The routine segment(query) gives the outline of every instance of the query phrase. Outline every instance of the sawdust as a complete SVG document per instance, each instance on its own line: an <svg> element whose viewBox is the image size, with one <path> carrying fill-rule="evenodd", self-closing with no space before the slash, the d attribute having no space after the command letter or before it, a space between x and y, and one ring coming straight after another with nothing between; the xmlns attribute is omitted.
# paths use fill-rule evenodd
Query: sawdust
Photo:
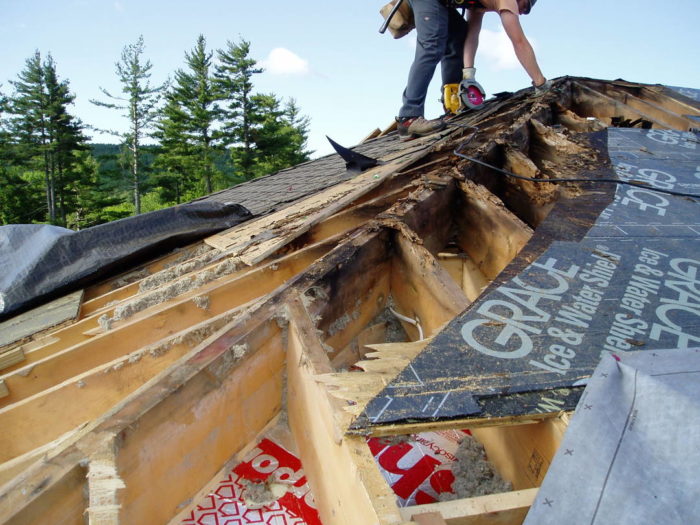
<svg viewBox="0 0 700 525"><path fill-rule="evenodd" d="M204 243L194 249L188 249L182 250L183 252L180 256L164 266L165 268L169 268L180 264L191 259L198 257L214 250L212 247ZM174 251L176 253L181 250L178 249Z"/></svg>
<svg viewBox="0 0 700 525"><path fill-rule="evenodd" d="M217 359L207 367L207 370L220 381L223 381L235 364L242 359L248 351L248 347L245 343L244 345L234 345L225 352Z"/></svg>
<svg viewBox="0 0 700 525"><path fill-rule="evenodd" d="M242 479L239 481L243 486L242 496L246 507L253 510L262 508L270 505L274 503L287 493L291 487L289 484L276 482L270 479L263 481L257 481Z"/></svg>
<svg viewBox="0 0 700 525"><path fill-rule="evenodd" d="M112 284L111 289L116 290L125 286L133 283L148 277L151 273L146 269L141 269L129 273L115 280Z"/></svg>
<svg viewBox="0 0 700 525"><path fill-rule="evenodd" d="M286 329L287 328L289 324L289 320L288 316L286 312L281 313L275 317L275 321L278 327L282 329Z"/></svg>
<svg viewBox="0 0 700 525"><path fill-rule="evenodd" d="M139 292L145 292L159 287L168 282L173 281L184 275L201 269L215 261L221 255L218 251L211 251L193 261L188 261L176 266L171 266L162 271L155 274L141 282L139 286Z"/></svg>
<svg viewBox="0 0 700 525"><path fill-rule="evenodd" d="M168 340L159 342L146 348L145 351L155 358L165 354L177 345L184 345L190 348L194 348L209 336L225 326L239 315L238 313L229 313L202 326L199 326L183 334L172 337Z"/></svg>
<svg viewBox="0 0 700 525"><path fill-rule="evenodd" d="M440 493L440 501L447 501L512 491L512 484L502 479L492 464L487 461L483 446L472 436L466 435L462 440L455 454L457 460L450 465L450 467L455 479L452 485L452 493Z"/></svg>
<svg viewBox="0 0 700 525"><path fill-rule="evenodd" d="M136 299L115 308L112 321L128 319L137 313L156 305L200 287L213 281L219 278L233 273L239 269L239 264L235 261L231 259L227 259L212 269L208 271L192 275L187 278L176 281L169 285L161 287L152 292L141 295Z"/></svg>
<svg viewBox="0 0 700 525"><path fill-rule="evenodd" d="M209 296L205 295L201 295L203 296L198 296L193 298L192 300L195 305L199 308L203 310L208 310L210 305L210 301Z"/></svg>
<svg viewBox="0 0 700 525"><path fill-rule="evenodd" d="M104 314L98 318L98 323L101 328L105 332L109 331L111 329L112 321L108 314Z"/></svg>
<svg viewBox="0 0 700 525"><path fill-rule="evenodd" d="M328 327L327 332L329 337L341 332L352 322L353 318L346 313L336 320Z"/></svg>

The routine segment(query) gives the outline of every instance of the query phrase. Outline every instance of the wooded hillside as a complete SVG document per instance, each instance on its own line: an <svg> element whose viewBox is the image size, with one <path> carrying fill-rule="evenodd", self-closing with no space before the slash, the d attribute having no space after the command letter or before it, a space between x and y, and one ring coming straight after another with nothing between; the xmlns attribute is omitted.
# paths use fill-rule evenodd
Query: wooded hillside
<svg viewBox="0 0 700 525"><path fill-rule="evenodd" d="M250 41L227 42L225 49L208 50L205 37L200 34L192 50L184 52L184 64L163 84L151 85L151 62L147 59L143 37L125 47L114 68L122 90L116 94L101 88L102 98L91 102L119 113L126 131L98 130L70 113L76 95L70 91L69 80L60 78L53 56L37 51L25 61L25 68L0 89L0 224L27 223L49 223L77 230L131 215L178 204L308 160L307 139L309 122L293 99L286 100L277 94L255 92L254 76L263 72L250 52ZM93 130L114 135L115 144L90 143Z"/></svg>

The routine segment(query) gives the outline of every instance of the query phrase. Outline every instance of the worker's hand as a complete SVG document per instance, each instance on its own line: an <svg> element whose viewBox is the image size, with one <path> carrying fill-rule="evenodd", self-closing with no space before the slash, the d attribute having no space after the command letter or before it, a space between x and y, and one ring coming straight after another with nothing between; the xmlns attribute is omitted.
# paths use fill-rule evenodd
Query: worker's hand
<svg viewBox="0 0 700 525"><path fill-rule="evenodd" d="M535 95L537 96L541 96L548 92L549 90L552 86L552 81L550 80L546 80L540 85L535 85L534 87Z"/></svg>
<svg viewBox="0 0 700 525"><path fill-rule="evenodd" d="M466 67L468 68L463 68L463 79L468 80L474 80L475 76L476 68L472 67Z"/></svg>

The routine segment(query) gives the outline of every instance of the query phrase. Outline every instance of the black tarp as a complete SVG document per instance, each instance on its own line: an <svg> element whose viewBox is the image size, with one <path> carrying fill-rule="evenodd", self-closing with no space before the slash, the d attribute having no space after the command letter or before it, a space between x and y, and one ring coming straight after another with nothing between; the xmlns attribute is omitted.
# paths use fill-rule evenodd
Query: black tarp
<svg viewBox="0 0 700 525"><path fill-rule="evenodd" d="M0 227L0 320L65 293L84 287L102 278L120 273L148 259L221 230L232 227L250 218L252 214L240 204L199 201L176 206L100 225L76 232L50 225L12 225Z"/></svg>

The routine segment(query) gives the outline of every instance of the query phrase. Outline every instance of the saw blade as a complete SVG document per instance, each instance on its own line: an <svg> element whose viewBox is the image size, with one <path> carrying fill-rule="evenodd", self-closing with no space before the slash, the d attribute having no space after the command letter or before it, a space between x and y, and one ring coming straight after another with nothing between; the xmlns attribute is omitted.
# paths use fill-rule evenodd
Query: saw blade
<svg viewBox="0 0 700 525"><path fill-rule="evenodd" d="M480 106L484 103L484 95L479 88L473 85L469 85L461 94L462 103L467 107L473 109Z"/></svg>

